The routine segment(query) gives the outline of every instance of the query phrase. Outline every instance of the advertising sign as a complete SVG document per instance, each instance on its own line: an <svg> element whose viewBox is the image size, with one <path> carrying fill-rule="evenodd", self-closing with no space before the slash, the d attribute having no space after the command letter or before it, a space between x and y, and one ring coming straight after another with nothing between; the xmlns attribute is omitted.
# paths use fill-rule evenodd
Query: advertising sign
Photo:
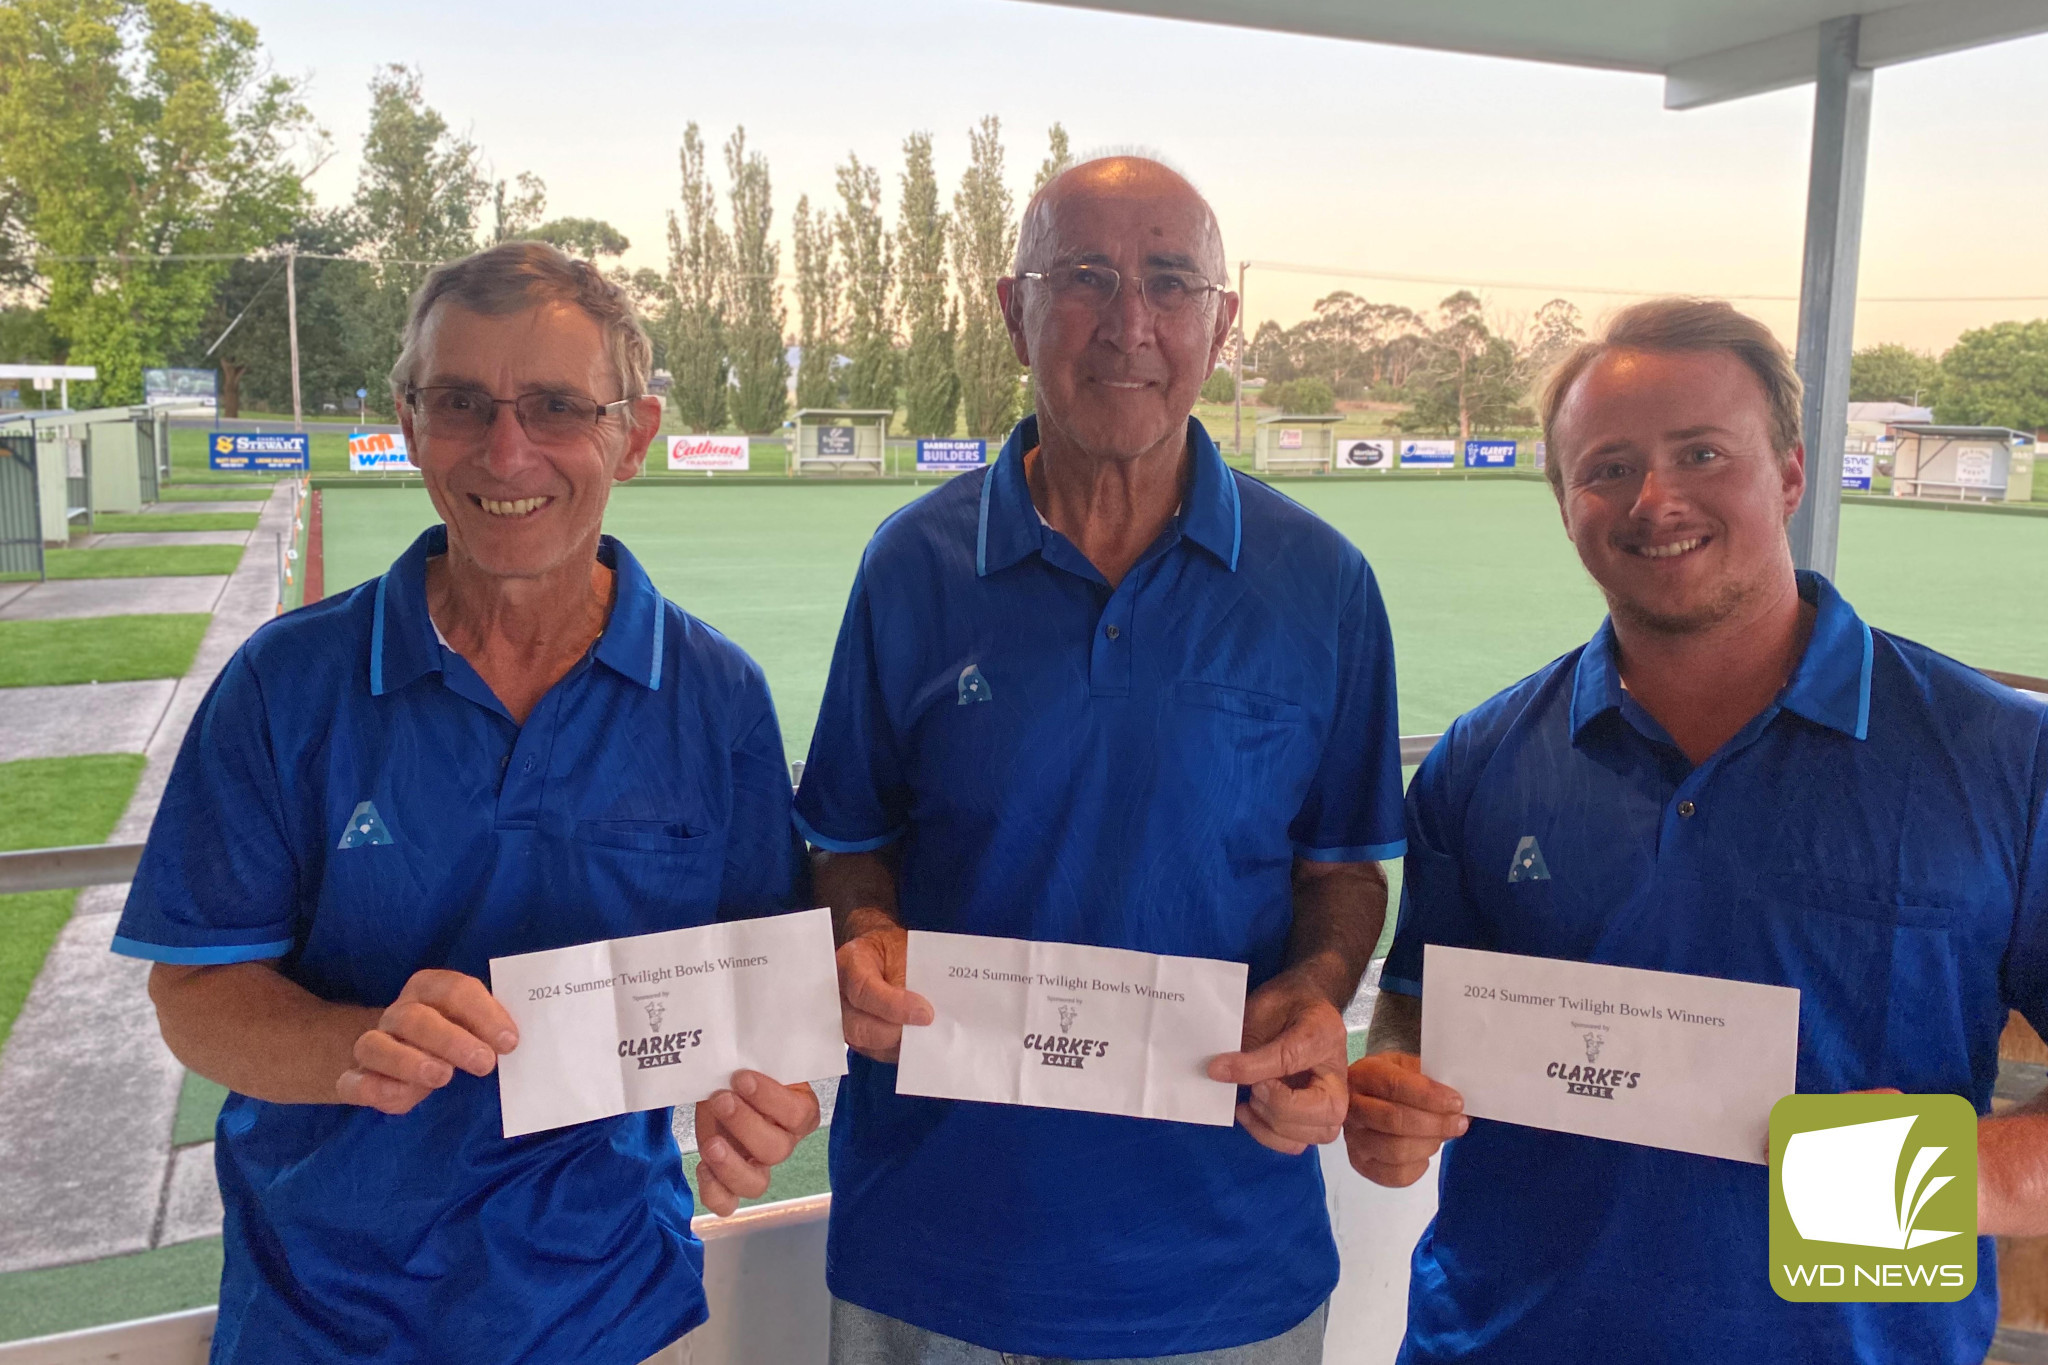
<svg viewBox="0 0 2048 1365"><path fill-rule="evenodd" d="M1380 470L1387 470L1394 466L1394 442L1387 438L1341 438L1336 443L1336 458L1338 467Z"/></svg>
<svg viewBox="0 0 2048 1365"><path fill-rule="evenodd" d="M1404 468L1435 468L1448 469L1454 467L1457 454L1457 443L1451 440L1403 440L1399 447L1399 465Z"/></svg>
<svg viewBox="0 0 2048 1365"><path fill-rule="evenodd" d="M987 465L987 445L983 439L919 439L916 450L916 469L921 472L942 472L978 469Z"/></svg>
<svg viewBox="0 0 2048 1365"><path fill-rule="evenodd" d="M712 436L687 435L669 437L667 465L670 471L745 472L750 468L750 442L747 436Z"/></svg>
<svg viewBox="0 0 2048 1365"><path fill-rule="evenodd" d="M1844 452L1842 469L1842 489L1867 491L1871 489L1876 457L1873 453Z"/></svg>
<svg viewBox="0 0 2048 1365"><path fill-rule="evenodd" d="M1514 440L1469 440L1464 444L1466 468L1513 468L1516 464L1517 444Z"/></svg>
<svg viewBox="0 0 2048 1365"><path fill-rule="evenodd" d="M1957 449L1955 482L1960 486L1987 488L1993 485L1994 451L1991 447L1975 446L1964 446Z"/></svg>
<svg viewBox="0 0 2048 1365"><path fill-rule="evenodd" d="M1298 428L1281 428L1278 433L1278 448L1285 450L1290 449L1301 449L1303 445L1303 431Z"/></svg>
<svg viewBox="0 0 2048 1365"><path fill-rule="evenodd" d="M826 426L818 428L817 457L825 459L852 459L855 454L855 428L849 425L839 426Z"/></svg>
<svg viewBox="0 0 2048 1365"><path fill-rule="evenodd" d="M230 472L302 472L308 469L310 436L303 433L233 433L216 431L209 438L209 466L212 470Z"/></svg>
<svg viewBox="0 0 2048 1365"><path fill-rule="evenodd" d="M352 433L347 439L350 472L415 472L417 468L410 460L403 433Z"/></svg>
<svg viewBox="0 0 2048 1365"><path fill-rule="evenodd" d="M217 371L206 369L150 368L143 371L144 402L151 406L168 403L212 406L216 403L218 378Z"/></svg>
<svg viewBox="0 0 2048 1365"><path fill-rule="evenodd" d="M1534 465L1537 470L1544 470L1547 466L1547 443L1543 441L1534 442Z"/></svg>

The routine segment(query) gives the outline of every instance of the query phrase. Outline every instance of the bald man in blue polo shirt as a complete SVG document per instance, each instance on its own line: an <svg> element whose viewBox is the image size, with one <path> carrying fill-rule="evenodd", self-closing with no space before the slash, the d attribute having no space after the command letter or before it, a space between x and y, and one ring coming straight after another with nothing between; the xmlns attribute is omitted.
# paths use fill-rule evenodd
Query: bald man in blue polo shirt
<svg viewBox="0 0 2048 1365"><path fill-rule="evenodd" d="M591 267L539 243L510 243L434 271L418 295L392 382L409 443L441 518L381 578L263 628L231 659L201 706L175 764L114 947L156 963L149 983L167 1043L190 1068L230 1087L215 1143L226 1241L214 1362L639 1362L706 1318L692 1205L666 1109L504 1139L493 1069L520 1039L486 984L490 958L788 910L803 880L777 723L761 671L732 643L662 598L624 545L599 533L611 483L636 475L659 424L660 402L646 395L650 347L626 294ZM768 1172L819 1119L811 1089L744 1071L696 1110L699 1193L720 1214L766 1189Z"/></svg>
<svg viewBox="0 0 2048 1365"><path fill-rule="evenodd" d="M1153 161L1117 156L1066 170L1026 210L1014 274L998 286L1017 354L1032 371L1037 414L1019 425L990 470L961 477L885 523L862 558L797 804L839 927L843 1015L855 1056L834 1118L829 1263L835 1365L1129 1359L1305 1365L1321 1358L1323 1309L1338 1274L1314 1144L1335 1140L1345 1111L1342 1016L1382 925L1387 886L1377 862L1400 853L1398 746L1390 636L1372 573L1355 547L1295 503L1227 467L1190 410L1236 314L1214 216L1184 179ZM903 988L907 928L1075 943L1240 961L1250 968L1242 1051L1216 1059L1210 1075L1247 1088L1233 1128L897 1095L894 1064L904 1028L932 1022L931 1003Z"/></svg>
<svg viewBox="0 0 2048 1365"><path fill-rule="evenodd" d="M1439 1211L1414 1251L1403 1361L1578 1365L1591 1362L1979 1365L1998 1318L1992 1235L2048 1234L2048 1101L1979 1123L1979 1275L1974 1293L1957 1303L1789 1303L1770 1286L1768 1167L1464 1117L1459 1095L1419 1071L1423 945L1431 943L1759 982L1800 991L1797 1091L1955 1093L1988 1113L2009 1008L2048 1033L2048 708L1927 648L1868 626L1823 576L1794 569L1784 529L1804 490L1800 381L1770 331L1722 303L1662 299L1630 308L1564 364L1544 395L1551 479L1567 531L1611 609L1593 640L1454 722L1410 786L1403 907L1346 1127L1352 1165L1381 1185L1412 1184L1441 1144Z"/></svg>

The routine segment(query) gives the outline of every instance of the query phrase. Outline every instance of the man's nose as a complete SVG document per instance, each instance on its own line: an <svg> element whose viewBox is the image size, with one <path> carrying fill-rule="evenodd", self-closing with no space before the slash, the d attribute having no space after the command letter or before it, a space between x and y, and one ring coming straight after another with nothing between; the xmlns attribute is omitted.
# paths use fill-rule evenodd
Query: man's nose
<svg viewBox="0 0 2048 1365"><path fill-rule="evenodd" d="M1689 503L1669 470L1653 466L1645 471L1631 513L1635 519L1649 521L1669 520L1682 515L1689 510Z"/></svg>
<svg viewBox="0 0 2048 1365"><path fill-rule="evenodd" d="M1100 313L1097 330L1102 338L1120 350L1132 350L1150 341L1154 336L1156 320L1153 310L1143 297L1142 283L1135 278L1125 277L1120 282L1117 292Z"/></svg>
<svg viewBox="0 0 2048 1365"><path fill-rule="evenodd" d="M518 472L536 456L513 405L503 404L493 408L490 425L486 430L482 453L484 465L493 476L504 477Z"/></svg>

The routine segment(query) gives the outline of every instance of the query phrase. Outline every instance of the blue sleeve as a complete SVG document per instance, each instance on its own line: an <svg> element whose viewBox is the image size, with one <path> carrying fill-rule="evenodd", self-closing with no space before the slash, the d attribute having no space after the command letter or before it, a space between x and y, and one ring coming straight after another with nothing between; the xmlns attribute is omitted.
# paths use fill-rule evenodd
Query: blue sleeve
<svg viewBox="0 0 2048 1365"><path fill-rule="evenodd" d="M1455 722L1422 763L1409 789L1406 804L1407 851L1403 866L1403 891L1396 933L1380 977L1381 989L1418 997L1422 992L1424 943L1484 948L1476 909L1462 884L1462 846L1463 802L1453 791L1452 757L1460 729Z"/></svg>
<svg viewBox="0 0 2048 1365"><path fill-rule="evenodd" d="M909 798L899 742L880 683L866 563L857 575L837 642L808 758L795 803L796 825L810 844L836 853L868 852L899 838L907 821Z"/></svg>
<svg viewBox="0 0 2048 1365"><path fill-rule="evenodd" d="M262 685L244 650L229 660L201 703L183 741L158 810L112 946L115 952L165 963L203 965L279 958L290 952L297 940L299 864L288 832Z"/></svg>
<svg viewBox="0 0 2048 1365"><path fill-rule="evenodd" d="M806 859L791 822L792 795L779 726L765 679L758 670L750 667L738 712L730 758L733 788L733 801L718 913L721 920L752 918L799 908L809 891Z"/></svg>
<svg viewBox="0 0 2048 1365"><path fill-rule="evenodd" d="M2030 818L2020 880L2020 897L2013 936L2004 971L2004 1003L2021 1013L2041 1036L2048 1039L2048 707L2043 707L2041 728L2033 756Z"/></svg>
<svg viewBox="0 0 2048 1365"><path fill-rule="evenodd" d="M1399 713L1391 631L1374 576L1362 560L1357 562L1358 574L1338 621L1336 699L1321 763L1289 831L1297 858L1320 862L1384 861L1403 855Z"/></svg>

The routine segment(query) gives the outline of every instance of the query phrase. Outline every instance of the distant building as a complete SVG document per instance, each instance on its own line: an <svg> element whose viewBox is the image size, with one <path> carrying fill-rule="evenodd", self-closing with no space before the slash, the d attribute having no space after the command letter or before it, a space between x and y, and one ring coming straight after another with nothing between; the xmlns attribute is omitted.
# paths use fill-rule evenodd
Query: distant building
<svg viewBox="0 0 2048 1365"><path fill-rule="evenodd" d="M1852 402L1847 405L1847 426L1844 452L1890 456L1893 442L1893 428L1900 425L1933 423L1933 415L1930 409L1896 402Z"/></svg>

